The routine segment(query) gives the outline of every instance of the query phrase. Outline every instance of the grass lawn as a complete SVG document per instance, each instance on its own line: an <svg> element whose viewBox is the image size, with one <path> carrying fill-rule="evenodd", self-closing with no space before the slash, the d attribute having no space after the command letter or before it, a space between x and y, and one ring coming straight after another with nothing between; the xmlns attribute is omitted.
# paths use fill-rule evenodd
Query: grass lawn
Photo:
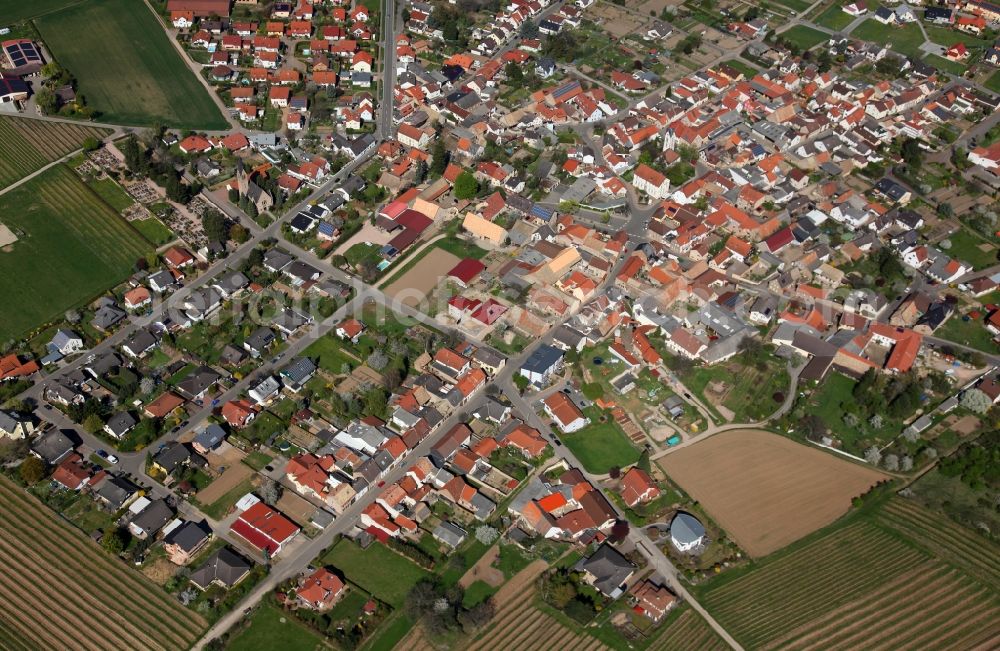
<svg viewBox="0 0 1000 651"><path fill-rule="evenodd" d="M259 471L273 461L273 457L261 451L253 451L246 456L243 460L244 463L255 470Z"/></svg>
<svg viewBox="0 0 1000 651"><path fill-rule="evenodd" d="M98 119L113 123L148 126L158 121L166 126L200 129L225 129L229 126L205 88L188 68L172 45L158 20L144 2L129 0L105 0L77 4L62 11L47 14L35 22L53 56L79 80L80 90L98 113Z"/></svg>
<svg viewBox="0 0 1000 651"><path fill-rule="evenodd" d="M935 43L948 47L956 44L960 42L965 44L969 48L977 47L985 49L992 45L992 41L980 38L955 30L939 26L925 25L925 29L930 40Z"/></svg>
<svg viewBox="0 0 1000 651"><path fill-rule="evenodd" d="M804 50L810 49L821 43L826 42L830 37L823 32L803 25L797 25L779 35L784 37Z"/></svg>
<svg viewBox="0 0 1000 651"><path fill-rule="evenodd" d="M501 571L508 580L525 568L531 563L531 559L523 555L520 549L516 545L508 544L500 544L498 557L494 564L495 567Z"/></svg>
<svg viewBox="0 0 1000 651"><path fill-rule="evenodd" d="M963 75L967 69L967 64L960 62L956 62L934 54L929 54L924 57L924 62L946 72L956 75Z"/></svg>
<svg viewBox="0 0 1000 651"><path fill-rule="evenodd" d="M259 414L248 427L242 430L242 434L247 440L254 441L264 441L272 434L276 432L284 432L287 428L283 422L270 412L264 411Z"/></svg>
<svg viewBox="0 0 1000 651"><path fill-rule="evenodd" d="M381 626L376 635L369 639L365 646L363 647L364 651L392 651L397 645L407 634L413 626L413 622L403 613L398 611L390 615L389 619Z"/></svg>
<svg viewBox="0 0 1000 651"><path fill-rule="evenodd" d="M844 419L845 410L843 406L854 404L853 391L855 380L836 372L830 372L809 398L806 411L820 417L826 425L841 442L846 451L859 455L867 447L877 442L885 442L896 436L900 431L902 426L900 421L883 414L883 426L876 430L866 423L860 425L864 430L849 425Z"/></svg>
<svg viewBox="0 0 1000 651"><path fill-rule="evenodd" d="M851 23L854 17L842 10L842 6L838 3L835 3L820 14L813 22L824 27L837 31L841 30Z"/></svg>
<svg viewBox="0 0 1000 651"><path fill-rule="evenodd" d="M151 217L146 219L133 221L132 224L144 237L155 245L160 246L175 239L176 235L156 217Z"/></svg>
<svg viewBox="0 0 1000 651"><path fill-rule="evenodd" d="M638 461L640 454L614 421L608 415L606 422L600 422L601 412L595 408L589 408L584 412L591 420L591 424L573 434L561 434L560 438L579 460L587 471L597 474L606 474L612 466L625 467Z"/></svg>
<svg viewBox="0 0 1000 651"><path fill-rule="evenodd" d="M757 75L759 71L749 64L738 59L731 59L723 63L729 66L740 72L749 79Z"/></svg>
<svg viewBox="0 0 1000 651"><path fill-rule="evenodd" d="M355 266L366 260L371 260L376 264L382 260L379 254L379 247L365 242L358 242L347 249L344 254L347 261L351 266Z"/></svg>
<svg viewBox="0 0 1000 651"><path fill-rule="evenodd" d="M323 557L322 562L338 569L351 581L369 592L379 599L397 608L401 606L409 590L421 579L426 577L430 574L406 558L394 552L380 543L374 543L366 549L362 549L351 541L343 539Z"/></svg>
<svg viewBox="0 0 1000 651"><path fill-rule="evenodd" d="M134 200L119 186L117 182L110 178L105 178L101 179L92 179L86 184L111 207L120 213L134 204Z"/></svg>
<svg viewBox="0 0 1000 651"><path fill-rule="evenodd" d="M986 329L981 321L970 319L966 321L958 314L954 314L934 332L934 336L977 349L995 355L998 351L998 347L992 340L992 336Z"/></svg>
<svg viewBox="0 0 1000 651"><path fill-rule="evenodd" d="M992 266L998 262L996 245L983 238L966 228L961 228L947 238L952 244L951 248L947 250L948 254L972 265L977 270Z"/></svg>
<svg viewBox="0 0 1000 651"><path fill-rule="evenodd" d="M150 248L136 232L83 183L75 173L65 166L55 166L5 195L0 205L0 222L9 227L19 238L7 252L0 254L0 294L5 300L4 318L0 319L0 340L22 337L31 329L62 315L69 308L81 305L128 277L136 260L146 255Z"/></svg>
<svg viewBox="0 0 1000 651"><path fill-rule="evenodd" d="M470 608L484 601L496 593L497 589L483 581L477 580L468 587L464 593L462 605L466 608Z"/></svg>
<svg viewBox="0 0 1000 651"><path fill-rule="evenodd" d="M314 651L322 641L321 636L298 622L266 601L252 616L249 627L233 639L228 648L243 651L268 651L279 648L285 651Z"/></svg>
<svg viewBox="0 0 1000 651"><path fill-rule="evenodd" d="M986 81L983 85L990 90L996 92L1000 92L1000 70L992 74Z"/></svg>
<svg viewBox="0 0 1000 651"><path fill-rule="evenodd" d="M923 52L919 49L924 41L924 37L917 24L912 23L899 27L888 27L871 18L862 23L851 33L851 37L859 39L888 45L893 51L915 58L922 58Z"/></svg>
<svg viewBox="0 0 1000 651"><path fill-rule="evenodd" d="M321 368L333 374L340 374L344 364L348 364L352 369L360 365L360 361L351 355L345 346L354 347L348 342L343 342L336 336L330 334L317 340L304 351L303 355L313 359L318 358L317 364Z"/></svg>

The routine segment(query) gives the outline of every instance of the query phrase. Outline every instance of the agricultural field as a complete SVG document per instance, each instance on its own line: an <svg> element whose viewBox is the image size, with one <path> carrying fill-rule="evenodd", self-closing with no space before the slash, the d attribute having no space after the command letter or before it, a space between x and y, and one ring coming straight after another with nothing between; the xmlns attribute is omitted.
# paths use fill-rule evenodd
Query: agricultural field
<svg viewBox="0 0 1000 651"><path fill-rule="evenodd" d="M0 519L4 524L4 535L0 537L0 560L6 569L0 577L0 594L5 605L0 611L0 646L9 649L51 648L103 649L174 649L191 647L206 627L205 619L183 607L157 586L123 564L113 560L93 543L6 479L0 479ZM59 617L46 616L57 603Z"/></svg>
<svg viewBox="0 0 1000 651"><path fill-rule="evenodd" d="M98 121L145 126L158 122L166 126L199 129L226 129L229 125L208 93L174 48L156 17L145 3L128 0L106 0L76 4L58 12L46 14L36 20L36 25L47 45L59 63L75 75L90 106L96 110Z"/></svg>
<svg viewBox="0 0 1000 651"><path fill-rule="evenodd" d="M720 638L700 615L690 608L682 605L676 608L675 614L668 615L661 625L661 634L647 647L649 651L687 651L693 649L701 651L724 651L730 647Z"/></svg>
<svg viewBox="0 0 1000 651"><path fill-rule="evenodd" d="M72 170L62 165L52 168L6 194L0 204L0 221L18 236L17 241L0 252L0 293L6 300L5 318L0 323L0 340L20 337L32 329L61 315L65 310L83 304L128 277L136 260L146 255L151 248L140 235L84 184Z"/></svg>
<svg viewBox="0 0 1000 651"><path fill-rule="evenodd" d="M6 24L20 22L63 9L74 4L78 4L82 0L33 0L29 3L22 0L0 0L0 14Z"/></svg>
<svg viewBox="0 0 1000 651"><path fill-rule="evenodd" d="M820 649L848 649L995 648L1000 640L1000 602L996 590L1000 569L1000 548L955 525L942 527L941 517L896 497L882 498L853 513L847 520L761 563L719 578L697 589L700 601L745 648Z"/></svg>
<svg viewBox="0 0 1000 651"><path fill-rule="evenodd" d="M110 130L79 124L60 123L3 116L0 120L0 188L6 187L43 167L47 164L64 156L80 148L87 137L103 138Z"/></svg>
<svg viewBox="0 0 1000 651"><path fill-rule="evenodd" d="M876 470L840 459L828 453L763 430L735 430L722 433L662 457L659 463L670 479L700 504L708 513L751 557L759 558L778 550L824 526L833 522L849 509L853 499L887 477Z"/></svg>

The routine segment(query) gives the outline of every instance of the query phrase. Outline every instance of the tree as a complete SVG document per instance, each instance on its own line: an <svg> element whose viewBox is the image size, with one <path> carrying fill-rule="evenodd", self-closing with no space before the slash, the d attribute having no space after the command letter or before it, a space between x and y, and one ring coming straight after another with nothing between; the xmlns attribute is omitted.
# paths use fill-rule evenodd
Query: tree
<svg viewBox="0 0 1000 651"><path fill-rule="evenodd" d="M610 534L611 541L617 543L626 539L629 533L629 524L627 520L619 519L613 525Z"/></svg>
<svg viewBox="0 0 1000 651"><path fill-rule="evenodd" d="M815 441L820 441L826 435L827 427L825 423L821 417L815 414L810 414L801 420L801 425L806 437L810 440Z"/></svg>
<svg viewBox="0 0 1000 651"><path fill-rule="evenodd" d="M273 506L280 500L283 490L281 485L271 478L265 476L263 481L258 491L263 501L268 505Z"/></svg>
<svg viewBox="0 0 1000 651"><path fill-rule="evenodd" d="M228 193L228 198L231 204L237 205L240 201L240 197L238 188L230 187Z"/></svg>
<svg viewBox="0 0 1000 651"><path fill-rule="evenodd" d="M369 415L381 416L385 412L388 402L388 398L384 390L380 387L374 387L366 391L363 398L366 412Z"/></svg>
<svg viewBox="0 0 1000 651"><path fill-rule="evenodd" d="M444 144L443 138L439 137L435 141L432 148L431 156L432 160L430 168L430 172L434 177L441 176L444 172L448 163L448 154Z"/></svg>
<svg viewBox="0 0 1000 651"><path fill-rule="evenodd" d="M481 525L475 531L475 538L481 543L488 546L493 544L498 539L499 535L498 530L487 525Z"/></svg>
<svg viewBox="0 0 1000 651"><path fill-rule="evenodd" d="M880 413L875 413L869 418L868 422L870 426L874 429L881 429L883 425L883 419Z"/></svg>
<svg viewBox="0 0 1000 651"><path fill-rule="evenodd" d="M569 62L574 60L577 56L579 45L577 38L574 33L568 30L563 30L556 34L549 37L543 46L543 54L559 61Z"/></svg>
<svg viewBox="0 0 1000 651"><path fill-rule="evenodd" d="M489 598L468 609L464 609L458 613L457 619L463 630L467 634L473 634L482 629L492 620L495 615L495 606L492 598Z"/></svg>
<svg viewBox="0 0 1000 651"><path fill-rule="evenodd" d="M960 402L962 407L979 414L985 414L992 406L992 401L983 391L974 388L968 390L963 393Z"/></svg>
<svg viewBox="0 0 1000 651"><path fill-rule="evenodd" d="M259 248L255 248L247 255L246 261L247 269L251 269L260 266L263 262L263 253Z"/></svg>
<svg viewBox="0 0 1000 651"><path fill-rule="evenodd" d="M881 452L877 446L871 446L864 451L864 457L866 461L872 465L877 466L881 462L882 456Z"/></svg>
<svg viewBox="0 0 1000 651"><path fill-rule="evenodd" d="M153 377L148 376L144 376L141 380L139 386L139 391L144 395L150 395L154 390L156 386L156 382Z"/></svg>
<svg viewBox="0 0 1000 651"><path fill-rule="evenodd" d="M104 422L98 414L92 413L85 418L82 424L84 429L90 434L94 434L102 429L104 425Z"/></svg>
<svg viewBox="0 0 1000 651"><path fill-rule="evenodd" d="M30 455L22 461L19 467L19 476L27 485L33 485L39 481L45 476L46 470L45 463L40 459L34 455Z"/></svg>
<svg viewBox="0 0 1000 651"><path fill-rule="evenodd" d="M526 39L531 39L536 38L539 34L539 29L537 24L533 20L528 20L521 24L519 31L521 38Z"/></svg>
<svg viewBox="0 0 1000 651"><path fill-rule="evenodd" d="M249 234L246 228L242 224L234 223L229 229L229 239L239 244L245 243L249 238Z"/></svg>
<svg viewBox="0 0 1000 651"><path fill-rule="evenodd" d="M387 366L389 359L385 352L379 349L376 349L367 357L367 365L376 371L381 371Z"/></svg>
<svg viewBox="0 0 1000 651"><path fill-rule="evenodd" d="M187 192L183 184L178 177L176 173L167 173L165 185L165 193L167 198L178 203L187 203L188 199Z"/></svg>
<svg viewBox="0 0 1000 651"><path fill-rule="evenodd" d="M904 455L900 461L900 470L907 472L911 471L913 467L914 463L912 458L908 455Z"/></svg>
<svg viewBox="0 0 1000 651"><path fill-rule="evenodd" d="M888 454L882 459L883 467L887 470L893 472L898 470L899 466L899 459L897 455L893 454Z"/></svg>
<svg viewBox="0 0 1000 651"><path fill-rule="evenodd" d="M518 389L521 394L523 394L527 388L529 384L528 378L520 374L513 376L512 381Z"/></svg>
<svg viewBox="0 0 1000 651"><path fill-rule="evenodd" d="M524 77L521 67L511 60L505 67L505 72L508 82L513 85L521 85Z"/></svg>
<svg viewBox="0 0 1000 651"><path fill-rule="evenodd" d="M147 170L145 152L140 146L134 134L130 134L121 145L120 149L124 157L127 169L134 174L139 175L145 175Z"/></svg>
<svg viewBox="0 0 1000 651"><path fill-rule="evenodd" d="M104 549L115 556L121 554L125 547L127 542L124 532L117 528L106 530L101 539L101 544Z"/></svg>
<svg viewBox="0 0 1000 651"><path fill-rule="evenodd" d="M923 151L918 140L908 136L903 142L901 146L901 155L906 165L915 172L921 169L923 161Z"/></svg>
<svg viewBox="0 0 1000 651"><path fill-rule="evenodd" d="M71 324L77 324L81 319L81 315L79 311L72 309L67 310L64 316L66 321Z"/></svg>
<svg viewBox="0 0 1000 651"><path fill-rule="evenodd" d="M744 363L749 363L756 359L763 351L763 343L755 337L749 336L745 336L740 341L738 345L739 355Z"/></svg>
<svg viewBox="0 0 1000 651"><path fill-rule="evenodd" d="M100 140L93 136L89 136L83 140L82 146L83 150L88 152L97 150L100 146Z"/></svg>
<svg viewBox="0 0 1000 651"><path fill-rule="evenodd" d="M58 112L58 99L53 91L46 87L42 87L35 95L36 104L43 114L49 115Z"/></svg>
<svg viewBox="0 0 1000 651"><path fill-rule="evenodd" d="M226 221L222 214L216 210L206 210L202 215L202 227L206 237L210 241L215 241L224 242L227 238L228 230Z"/></svg>
<svg viewBox="0 0 1000 651"><path fill-rule="evenodd" d="M454 195L456 199L463 200L470 199L476 196L479 189L478 183L472 173L467 170L463 170L458 176L455 181L454 188Z"/></svg>

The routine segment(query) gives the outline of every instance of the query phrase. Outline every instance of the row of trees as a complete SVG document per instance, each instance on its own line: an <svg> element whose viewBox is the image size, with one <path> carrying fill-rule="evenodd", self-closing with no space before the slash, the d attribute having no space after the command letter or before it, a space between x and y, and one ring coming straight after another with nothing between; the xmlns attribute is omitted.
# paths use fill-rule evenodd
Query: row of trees
<svg viewBox="0 0 1000 651"><path fill-rule="evenodd" d="M440 636L460 630L468 635L474 634L484 628L493 618L496 612L493 599L487 599L469 608L463 607L464 591L459 585L446 586L436 580L424 579L415 585L408 594L404 606L405 612L412 621L421 621L431 636Z"/></svg>

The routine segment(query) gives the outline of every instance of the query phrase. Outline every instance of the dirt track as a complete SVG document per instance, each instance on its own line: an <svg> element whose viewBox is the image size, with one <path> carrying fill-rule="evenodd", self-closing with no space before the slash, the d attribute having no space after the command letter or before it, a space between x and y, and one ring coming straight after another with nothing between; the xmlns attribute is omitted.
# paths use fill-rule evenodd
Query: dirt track
<svg viewBox="0 0 1000 651"><path fill-rule="evenodd" d="M787 438L761 430L735 430L714 436L659 460L661 466L672 480L699 502L725 531L754 558L764 556L832 522L848 510L853 499L887 476L875 470L837 458L831 454L795 442Z"/></svg>

